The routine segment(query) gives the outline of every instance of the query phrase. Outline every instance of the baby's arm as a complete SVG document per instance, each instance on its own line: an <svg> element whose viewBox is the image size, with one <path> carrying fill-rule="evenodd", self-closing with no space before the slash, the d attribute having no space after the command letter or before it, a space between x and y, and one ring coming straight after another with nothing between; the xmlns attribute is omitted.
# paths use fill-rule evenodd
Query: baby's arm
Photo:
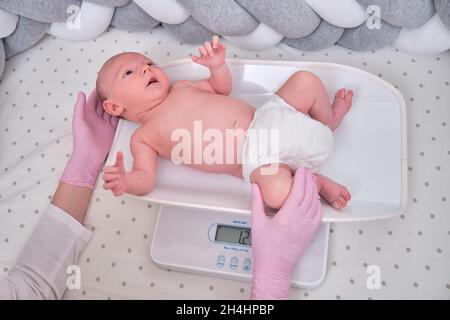
<svg viewBox="0 0 450 320"><path fill-rule="evenodd" d="M202 56L191 56L194 62L209 68L210 72L210 78L207 80L196 81L199 87L203 87L207 92L210 87L216 93L226 95L230 94L232 87L232 79L230 71L225 60L225 53L226 49L224 45L219 42L219 36L214 36L211 42L207 41L198 49Z"/></svg>
<svg viewBox="0 0 450 320"><path fill-rule="evenodd" d="M158 157L156 151L141 140L134 134L131 140L131 150L134 157L133 170L126 173L123 164L123 154L119 151L117 154L115 166L109 166L105 167L105 172L103 178L105 182L104 189L111 189L114 195L118 196L126 192L127 193L137 195L141 195L150 191L154 185L156 174L157 159Z"/></svg>

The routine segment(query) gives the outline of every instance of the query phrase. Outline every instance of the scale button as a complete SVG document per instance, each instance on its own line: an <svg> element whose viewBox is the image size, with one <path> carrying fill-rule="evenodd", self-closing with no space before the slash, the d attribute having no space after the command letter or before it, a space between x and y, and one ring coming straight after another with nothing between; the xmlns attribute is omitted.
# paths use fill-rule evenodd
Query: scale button
<svg viewBox="0 0 450 320"><path fill-rule="evenodd" d="M225 263L225 257L223 255L219 255L221 256L218 256L217 261L217 267L221 268L224 267Z"/></svg>
<svg viewBox="0 0 450 320"><path fill-rule="evenodd" d="M246 260L245 258L243 265L243 269L245 272L249 272L251 269L251 260L247 258Z"/></svg>
<svg viewBox="0 0 450 320"><path fill-rule="evenodd" d="M237 268L238 263L238 259L236 257L232 257L230 261L230 268L233 270Z"/></svg>

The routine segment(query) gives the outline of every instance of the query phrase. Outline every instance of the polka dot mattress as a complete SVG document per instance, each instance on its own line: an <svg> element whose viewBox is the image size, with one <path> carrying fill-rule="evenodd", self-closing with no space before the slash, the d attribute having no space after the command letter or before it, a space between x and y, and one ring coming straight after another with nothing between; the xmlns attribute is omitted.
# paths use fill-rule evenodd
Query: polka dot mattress
<svg viewBox="0 0 450 320"><path fill-rule="evenodd" d="M353 52L338 46L312 53L303 52L281 43L269 50L257 52L244 51L230 45L227 54L231 58L334 62L354 66L379 76L397 87L403 94L407 104L408 132L408 211L396 218L372 222L331 224L327 277L321 286L312 290L292 289L289 297L293 299L413 299L423 298L450 299L450 287L450 55L448 51L437 55L413 56L391 48L363 53ZM71 123L74 101L79 90L89 93L95 84L96 72L107 58L122 51L139 51L161 63L197 54L197 47L180 42L167 31L159 27L147 32L129 32L111 28L96 40L72 42L47 35L36 46L9 59L0 84L0 274L8 271L51 198L72 148ZM150 245L159 206L126 196L117 197L103 190L100 183L96 186L87 214L85 224L95 235L78 261L82 272L81 289L66 291L65 299L248 299L250 291L250 283L162 270L150 259ZM370 276L368 271L372 265L379 266L381 285L379 289L369 289L367 282Z"/></svg>

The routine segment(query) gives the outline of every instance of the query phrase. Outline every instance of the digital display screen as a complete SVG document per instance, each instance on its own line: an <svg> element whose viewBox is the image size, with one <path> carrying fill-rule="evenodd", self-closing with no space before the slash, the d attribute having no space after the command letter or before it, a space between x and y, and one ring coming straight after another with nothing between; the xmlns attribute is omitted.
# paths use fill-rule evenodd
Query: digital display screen
<svg viewBox="0 0 450 320"><path fill-rule="evenodd" d="M228 243L233 244L238 244L242 245L251 246L251 228L246 228L236 227L224 225L217 225L217 228L215 237L215 241Z"/></svg>

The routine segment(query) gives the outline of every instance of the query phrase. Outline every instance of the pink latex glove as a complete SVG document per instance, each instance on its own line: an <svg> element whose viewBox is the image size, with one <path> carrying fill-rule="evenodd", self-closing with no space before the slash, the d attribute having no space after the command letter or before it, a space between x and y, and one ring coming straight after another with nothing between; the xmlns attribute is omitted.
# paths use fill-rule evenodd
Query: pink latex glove
<svg viewBox="0 0 450 320"><path fill-rule="evenodd" d="M70 159L60 179L60 182L93 189L98 175L103 165L112 143L116 127L118 122L118 118L110 115L104 111L102 104L98 99L96 90L93 90L86 103L86 97L83 92L79 92L75 106L72 123L73 149Z"/></svg>
<svg viewBox="0 0 450 320"><path fill-rule="evenodd" d="M252 185L253 190L252 213L252 252L254 265L251 295L251 299L287 299L292 269L310 244L320 225L322 217L322 208L319 200L315 177L309 170L300 167L296 172L291 191L282 208L272 217L266 216L263 201L259 187L255 184Z"/></svg>

